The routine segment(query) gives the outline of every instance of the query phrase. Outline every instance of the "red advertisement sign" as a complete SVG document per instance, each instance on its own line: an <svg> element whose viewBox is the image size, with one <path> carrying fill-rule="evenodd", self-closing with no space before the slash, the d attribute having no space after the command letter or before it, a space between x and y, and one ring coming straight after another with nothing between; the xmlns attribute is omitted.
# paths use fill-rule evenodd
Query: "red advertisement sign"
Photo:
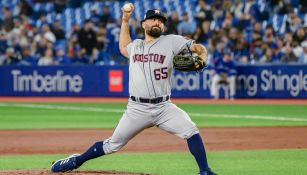
<svg viewBox="0 0 307 175"><path fill-rule="evenodd" d="M109 91L112 92L122 92L123 90L123 71L121 70L113 70L109 71Z"/></svg>

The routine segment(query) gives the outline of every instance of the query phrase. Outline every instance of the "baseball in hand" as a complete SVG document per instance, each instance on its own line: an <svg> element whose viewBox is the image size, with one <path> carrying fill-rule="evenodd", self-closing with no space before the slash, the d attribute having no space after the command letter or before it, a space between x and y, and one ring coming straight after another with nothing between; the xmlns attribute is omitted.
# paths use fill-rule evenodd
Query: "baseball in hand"
<svg viewBox="0 0 307 175"><path fill-rule="evenodd" d="M123 6L123 10L126 12L130 12L132 9L132 4L130 3L128 3Z"/></svg>

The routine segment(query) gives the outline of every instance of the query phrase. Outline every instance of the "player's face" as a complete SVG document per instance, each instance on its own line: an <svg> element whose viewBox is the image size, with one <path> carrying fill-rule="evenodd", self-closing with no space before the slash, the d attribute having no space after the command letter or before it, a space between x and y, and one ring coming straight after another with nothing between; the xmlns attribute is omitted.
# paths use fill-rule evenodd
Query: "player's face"
<svg viewBox="0 0 307 175"><path fill-rule="evenodd" d="M147 20L143 22L143 27L146 33L151 36L155 38L158 38L162 33L164 29L164 24L162 20L163 19L157 18L153 18L151 19L147 19Z"/></svg>

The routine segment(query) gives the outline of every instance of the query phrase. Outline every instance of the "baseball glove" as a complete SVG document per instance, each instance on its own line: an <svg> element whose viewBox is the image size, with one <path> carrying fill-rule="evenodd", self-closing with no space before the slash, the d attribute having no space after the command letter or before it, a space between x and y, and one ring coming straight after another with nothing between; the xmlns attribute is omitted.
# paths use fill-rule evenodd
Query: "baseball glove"
<svg viewBox="0 0 307 175"><path fill-rule="evenodd" d="M185 48L183 48L181 52L175 56L174 55L173 62L173 66L176 70L183 71L202 71L206 66L206 64L202 58L200 58L196 53L196 55L191 52L189 45L186 45Z"/></svg>

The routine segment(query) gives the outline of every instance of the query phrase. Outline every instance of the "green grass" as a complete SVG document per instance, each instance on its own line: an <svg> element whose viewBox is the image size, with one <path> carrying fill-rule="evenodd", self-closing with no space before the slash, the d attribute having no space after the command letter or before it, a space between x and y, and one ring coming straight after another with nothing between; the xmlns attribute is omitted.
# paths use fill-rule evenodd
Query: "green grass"
<svg viewBox="0 0 307 175"><path fill-rule="evenodd" d="M307 149L302 149L300 150L295 150L243 151L235 151L209 152L208 157L212 168L220 175L279 175L305 175L307 171L306 161L307 161ZM162 175L197 175L197 167L192 156L188 153L126 153L124 154L115 154L96 159L88 162L81 167L82 170L87 170L91 169L100 170L111 170L135 172L139 172L154 173ZM17 169L49 169L52 160L62 158L66 155L33 155L29 156L0 156L0 170Z"/></svg>
<svg viewBox="0 0 307 175"><path fill-rule="evenodd" d="M0 103L0 129L35 129L58 128L114 128L125 110L127 104L104 104L82 103L41 103L37 104L29 103ZM183 104L178 106L187 112L195 123L200 127L217 127L260 126L307 126L307 105L259 105L247 104L243 105L221 104ZM273 150L251 151L235 151L209 152L208 157L210 163L213 169L220 175L303 175L307 174L307 149L300 149L296 150ZM163 175L197 175L197 166L193 157L188 153L126 153L124 154L116 154L100 158L86 163L81 169L110 170L153 173ZM0 156L0 170L15 169L49 169L51 161L67 156L65 155L40 155L18 156ZM41 105L39 109L34 105ZM107 112L103 110L116 110ZM62 109L54 109L58 107L62 107ZM23 106L21 105L32 105L32 106Z"/></svg>
<svg viewBox="0 0 307 175"><path fill-rule="evenodd" d="M44 106L41 109L34 106L30 107L32 108L17 106L26 104L29 105L29 103L0 103L0 129L29 129L52 128L114 128L122 115L122 112L126 109L126 104L102 104L80 103L39 103ZM247 104L243 105L221 104L195 104L191 105L187 104L177 105L186 111L187 111L194 122L200 127L223 127L254 126L307 126L307 105L257 105ZM47 109L50 107L70 107L77 108L80 110L68 109ZM114 109L119 110L116 112L104 112L100 110L109 110ZM247 116L257 117L255 118L243 118ZM293 121L290 119L299 119L299 121ZM278 120L281 117L287 120Z"/></svg>

